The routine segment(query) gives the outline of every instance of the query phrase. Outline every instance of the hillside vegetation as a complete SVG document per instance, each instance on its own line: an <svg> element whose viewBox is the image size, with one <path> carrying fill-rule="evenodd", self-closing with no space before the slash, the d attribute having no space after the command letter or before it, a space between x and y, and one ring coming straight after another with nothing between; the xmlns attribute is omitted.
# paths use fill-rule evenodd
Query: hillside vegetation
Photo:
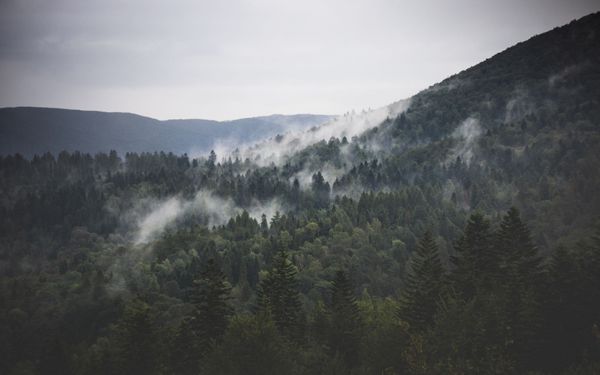
<svg viewBox="0 0 600 375"><path fill-rule="evenodd" d="M319 127L282 136L232 154L192 158L171 153L63 152L25 158L19 154L0 157L0 302L0 373L119 374L594 374L600 372L600 190L600 14L593 14L517 45L418 94L397 106L347 116ZM363 127L383 113L389 116L363 132ZM332 129L339 135L319 140Z"/></svg>

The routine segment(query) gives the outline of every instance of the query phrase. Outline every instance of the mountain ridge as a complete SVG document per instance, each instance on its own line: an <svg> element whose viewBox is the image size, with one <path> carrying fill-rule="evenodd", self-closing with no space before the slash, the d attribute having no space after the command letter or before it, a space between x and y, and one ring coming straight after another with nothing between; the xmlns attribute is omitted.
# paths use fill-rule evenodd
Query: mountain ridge
<svg viewBox="0 0 600 375"><path fill-rule="evenodd" d="M162 151L180 154L187 153L207 153L217 141L231 141L254 142L287 130L291 128L309 128L331 119L330 115L297 114L293 115L281 115L277 114L222 121L199 119L176 119L162 120L127 112L110 112L42 107L0 107L0 154L22 153L26 156L48 152L57 153L61 151L105 152L113 149L121 153Z"/></svg>

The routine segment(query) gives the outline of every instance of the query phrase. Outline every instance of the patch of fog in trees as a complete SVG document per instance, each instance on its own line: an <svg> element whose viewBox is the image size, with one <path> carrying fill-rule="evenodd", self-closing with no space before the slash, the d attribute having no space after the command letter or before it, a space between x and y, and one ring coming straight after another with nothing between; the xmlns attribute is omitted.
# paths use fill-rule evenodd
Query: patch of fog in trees
<svg viewBox="0 0 600 375"><path fill-rule="evenodd" d="M406 110L410 104L410 99L398 101L382 108L357 113L353 111L337 117L327 123L302 131L292 131L271 138L263 142L249 146L226 142L216 145L218 153L226 157L237 157L243 160L247 158L259 166L268 166L272 164L281 165L294 154L320 141L327 141L332 138L345 138L350 139L361 134L365 131L379 125L388 117L394 117Z"/></svg>
<svg viewBox="0 0 600 375"><path fill-rule="evenodd" d="M511 98L507 102L505 110L505 114L503 122L507 124L522 120L526 116L535 112L535 104L529 99L528 94L526 90L522 88L517 88Z"/></svg>
<svg viewBox="0 0 600 375"><path fill-rule="evenodd" d="M585 61L587 62L567 66L559 72L550 76L548 79L548 86L552 89L558 86L562 83L567 82L567 78L582 71L592 65L589 61Z"/></svg>
<svg viewBox="0 0 600 375"><path fill-rule="evenodd" d="M162 199L144 198L136 201L135 205L121 214L121 219L130 231L126 235L134 246L120 247L107 262L109 262L108 270L110 275L110 282L107 287L108 291L114 294L134 292L137 285L142 285L146 288L159 287L155 275L139 268L145 266L143 260L151 256L155 241L170 228L175 228L187 219L195 218L206 224L209 228L226 224L230 219L246 211L254 219L260 222L264 214L268 223L275 214L286 209L277 197L263 202L255 201L247 207L238 207L231 198L222 198L207 190L199 190L192 199L187 200L178 196ZM185 256L190 260L197 255L195 249L185 249ZM116 234L111 237L122 244L129 242Z"/></svg>
<svg viewBox="0 0 600 375"><path fill-rule="evenodd" d="M458 157L469 166L474 156L476 145L477 147L477 141L483 132L478 119L474 117L470 117L465 120L455 129L451 135L452 138L456 139L457 143L452 149L446 163L453 163Z"/></svg>
<svg viewBox="0 0 600 375"><path fill-rule="evenodd" d="M260 222L263 213L269 221L275 214L286 209L277 197L263 202L255 201L246 207L240 207L231 199L218 196L208 189L198 190L192 199L185 199L179 196L173 196L165 199L145 198L135 201L134 205L123 212L116 212L134 244L141 245L151 242L159 237L169 228L174 227L183 220L193 218L207 225L209 228L226 224L229 219L245 211L253 218Z"/></svg>

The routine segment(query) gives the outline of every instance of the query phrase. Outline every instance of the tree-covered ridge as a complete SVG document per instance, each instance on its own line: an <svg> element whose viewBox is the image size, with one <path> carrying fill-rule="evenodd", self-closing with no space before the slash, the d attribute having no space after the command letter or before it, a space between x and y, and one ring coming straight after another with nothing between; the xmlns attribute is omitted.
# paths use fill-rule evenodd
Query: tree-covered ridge
<svg viewBox="0 0 600 375"><path fill-rule="evenodd" d="M445 239L425 231L410 256L398 243L394 249L379 247L386 226L376 219L366 225L367 231L347 220L352 236L345 243L340 221L324 232L319 226L335 222L341 208L336 206L307 224L288 216L279 216L266 229L245 213L213 232L199 225L170 234L151 247L119 246L79 230L80 250L45 260L45 270L3 277L2 298L8 308L3 311L3 349L9 356L3 371L28 369L48 373L334 373L522 373L536 369L545 373L560 373L569 366L589 374L597 369L600 344L597 332L599 306L600 234L572 249L559 249L543 264L517 209L510 209L495 226L478 212L471 215L456 241L451 259L442 260L437 244ZM312 227L312 232L298 248L290 232L298 234Z"/></svg>
<svg viewBox="0 0 600 375"><path fill-rule="evenodd" d="M413 97L409 109L356 138L332 137L266 166L255 160L212 154L200 159L169 153L49 153L28 159L18 155L0 157L0 337L1 373L314 374L380 374L595 373L599 371L600 233L594 223L600 213L598 69L598 13L512 48Z"/></svg>

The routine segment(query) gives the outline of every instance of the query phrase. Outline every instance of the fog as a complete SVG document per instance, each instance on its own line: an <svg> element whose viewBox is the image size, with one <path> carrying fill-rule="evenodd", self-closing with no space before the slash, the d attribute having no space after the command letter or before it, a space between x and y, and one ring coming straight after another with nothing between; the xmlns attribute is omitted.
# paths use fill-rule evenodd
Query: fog
<svg viewBox="0 0 600 375"><path fill-rule="evenodd" d="M372 110L365 110L358 113L352 111L339 116L319 126L303 131L290 131L284 134L273 137L266 141L250 146L241 146L233 144L223 146L216 148L224 155L230 155L251 160L259 166L266 166L273 163L279 166L295 153L304 149L309 146L321 141L327 141L333 137L341 139L345 136L349 142L354 137L359 135L365 131L381 124L385 119L394 117L406 110L410 104L410 99L398 101L386 106Z"/></svg>
<svg viewBox="0 0 600 375"><path fill-rule="evenodd" d="M457 145L452 150L448 162L453 162L458 156L464 162L469 165L473 159L477 141L482 133L482 130L478 119L473 117L469 117L460 124L453 132L451 136L457 140Z"/></svg>
<svg viewBox="0 0 600 375"><path fill-rule="evenodd" d="M231 198L222 198L207 190L199 190L191 200L186 200L179 197L172 197L162 200L150 201L146 200L142 208L139 204L124 215L129 218L135 218L135 225L134 244L139 245L151 242L156 239L168 228L177 224L178 220L194 217L205 223L208 227L219 226L227 223L229 219L241 213L245 210L256 220L260 221L263 214L269 219L279 211L283 211L284 207L278 198L263 202L254 201L249 207L238 207Z"/></svg>

